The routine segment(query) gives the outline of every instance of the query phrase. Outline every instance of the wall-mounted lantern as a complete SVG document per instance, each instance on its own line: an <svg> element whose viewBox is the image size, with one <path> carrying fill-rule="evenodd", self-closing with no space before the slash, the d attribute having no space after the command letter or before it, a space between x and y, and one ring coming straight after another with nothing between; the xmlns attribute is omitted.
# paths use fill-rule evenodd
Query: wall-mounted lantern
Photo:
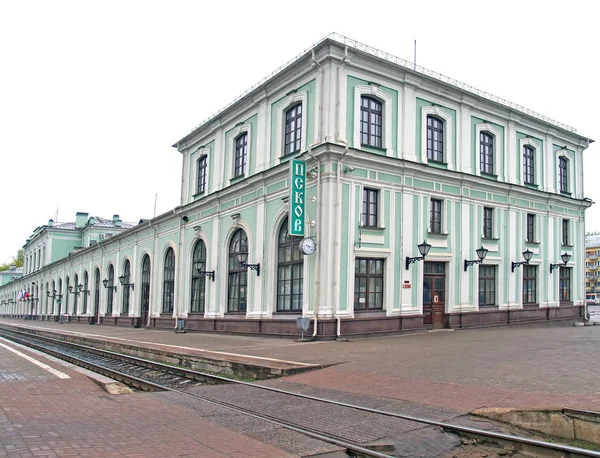
<svg viewBox="0 0 600 458"><path fill-rule="evenodd" d="M534 253L530 250L528 249L521 253L522 254L525 261L516 262L512 262L511 265L511 272L514 272L515 267L528 264L531 259Z"/></svg>
<svg viewBox="0 0 600 458"><path fill-rule="evenodd" d="M409 269L409 265L415 262L422 260L424 260L426 256L429 252L431 248L431 245L429 244L424 240L423 243L419 244L418 247L419 252L422 256L414 257L406 257L405 267L407 271Z"/></svg>
<svg viewBox="0 0 600 458"><path fill-rule="evenodd" d="M566 266L569 261L571 257L571 255L566 252L561 255L562 263L555 263L557 264L551 263L550 266L550 272L552 275L553 270L558 267L565 266Z"/></svg>
<svg viewBox="0 0 600 458"><path fill-rule="evenodd" d="M464 260L464 270L466 273L468 266L469 266L482 263L485 258L487 255L489 250L481 246L480 248L476 250L476 255L477 253L478 259L476 260Z"/></svg>

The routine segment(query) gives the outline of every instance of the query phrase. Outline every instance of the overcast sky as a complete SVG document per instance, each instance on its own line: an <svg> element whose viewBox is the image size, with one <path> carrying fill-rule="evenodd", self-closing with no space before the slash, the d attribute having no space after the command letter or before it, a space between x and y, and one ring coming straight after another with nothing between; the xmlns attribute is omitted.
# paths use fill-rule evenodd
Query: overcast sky
<svg viewBox="0 0 600 458"><path fill-rule="evenodd" d="M106 218L118 213L125 222L152 217L157 193L157 216L179 205L182 156L171 146L193 128L286 61L334 31L408 60L413 57L413 41L417 39L417 63L522 105L577 128L578 133L600 141L599 58L597 24L600 8L593 1L540 1L466 2L456 1L390 2L340 1L263 2L213 1L60 1L0 0L0 177L2 185L0 236L0 264L15 255L35 228L58 215L58 221L73 221L78 210ZM587 230L600 230L600 147L595 143L585 153L585 195L599 202L587 212Z"/></svg>

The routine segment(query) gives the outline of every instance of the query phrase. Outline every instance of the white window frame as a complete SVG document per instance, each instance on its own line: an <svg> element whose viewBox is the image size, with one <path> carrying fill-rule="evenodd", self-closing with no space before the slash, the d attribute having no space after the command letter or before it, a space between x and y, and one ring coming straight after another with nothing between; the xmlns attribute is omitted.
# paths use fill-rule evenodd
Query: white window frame
<svg viewBox="0 0 600 458"><path fill-rule="evenodd" d="M534 140L530 138L523 138L519 140L519 148L520 154L519 159L521 174L517 181L523 185L534 185L540 187L542 186L541 180L542 158L541 146ZM527 146L533 148L534 152L534 184L526 184L524 180L524 159L523 161L524 147Z"/></svg>
<svg viewBox="0 0 600 458"><path fill-rule="evenodd" d="M566 149L557 150L558 154L556 158L555 188L557 193L559 194L563 193L560 188L560 175L559 160L562 156L566 159L567 163L567 189L565 192L570 194L574 194L575 190L574 183L575 185L574 176L574 165L573 157L570 151Z"/></svg>
<svg viewBox="0 0 600 458"><path fill-rule="evenodd" d="M449 169L453 169L453 153L452 148L454 137L453 121L452 116L444 111L441 107L436 105L432 106L425 106L421 108L421 152L422 162L426 164L428 163L427 151L427 116L435 116L443 122L443 163L447 165Z"/></svg>
<svg viewBox="0 0 600 458"><path fill-rule="evenodd" d="M384 192L383 188L377 186L373 186L367 183L368 184L362 184L360 188L360 202L359 217L360 227L368 229L383 229L384 227L383 223L385 215L384 212L385 208L382 204L382 199ZM364 192L365 188L377 191L378 195L377 210L377 226L367 226L363 220L362 213L362 208L364 196Z"/></svg>
<svg viewBox="0 0 600 458"><path fill-rule="evenodd" d="M362 96L368 96L376 98L382 103L382 130L382 147L386 152L387 156L393 156L392 143L392 98L375 83L365 85L358 85L354 87L354 147L358 149L361 148L360 127L361 105L361 100Z"/></svg>
<svg viewBox="0 0 600 458"><path fill-rule="evenodd" d="M487 123L480 123L475 125L475 156L476 154L475 167L476 175L481 176L482 174L481 170L480 145L480 133L485 132L493 136L494 140L493 163L493 175L498 176L500 175L499 165L500 163L498 159L500 152L504 150L503 138L501 133L494 125ZM485 172L484 175L488 175Z"/></svg>
<svg viewBox="0 0 600 458"><path fill-rule="evenodd" d="M446 218L447 204L447 200L442 197L438 196L429 196L427 207L428 229L428 234L435 236L448 235L447 228ZM436 200L441 201L441 233L432 232L431 221L431 216L432 200Z"/></svg>
<svg viewBox="0 0 600 458"><path fill-rule="evenodd" d="M501 214L499 208L486 205L481 205L482 213L482 232L481 237L485 240L498 240L499 230L499 224L498 219ZM486 238L484 229L485 215L485 209L489 207L492 211L492 234L491 238Z"/></svg>
<svg viewBox="0 0 600 458"><path fill-rule="evenodd" d="M355 316L354 303L355 258L376 259L384 259L384 287L383 302L381 312L385 312L388 317L393 309L394 299L394 289L398 287L393 284L394 280L394 270L392 265L390 265L392 257L390 249L364 248L354 248L354 254L349 261L348 270L348 278L353 280L347 282L347 312L338 311L338 314L346 314L350 316Z"/></svg>
<svg viewBox="0 0 600 458"><path fill-rule="evenodd" d="M210 175L209 171L210 163L210 148L201 147L192 154L191 160L194 165L193 180L192 185L194 191L192 195L193 197L201 193L198 189L198 161L204 156L206 156L206 183L205 190L202 194L208 194L210 188L209 183L209 179Z"/></svg>
<svg viewBox="0 0 600 458"><path fill-rule="evenodd" d="M274 148L275 154L275 158L280 158L285 157L284 153L285 133L285 116L288 110L293 106L299 103L302 105L302 112L301 117L302 123L301 142L300 153L301 153L306 150L307 146L306 138L307 132L307 111L308 91L299 91L287 96L277 104L275 116L276 116L275 123L275 143ZM299 153L291 153L294 154L299 154Z"/></svg>
<svg viewBox="0 0 600 458"><path fill-rule="evenodd" d="M248 177L250 172L249 167L251 151L252 133L252 125L248 122L237 125L230 133L229 148L228 155L231 162L230 167L230 171L229 182ZM235 165L236 143L237 138L243 133L247 133L248 138L247 141L247 157L246 168L244 171L243 175L235 177Z"/></svg>

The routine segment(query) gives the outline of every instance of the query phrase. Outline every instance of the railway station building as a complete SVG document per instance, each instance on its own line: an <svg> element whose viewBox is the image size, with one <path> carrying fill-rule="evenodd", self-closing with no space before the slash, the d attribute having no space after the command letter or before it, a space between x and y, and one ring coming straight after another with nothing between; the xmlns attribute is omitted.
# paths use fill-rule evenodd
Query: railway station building
<svg viewBox="0 0 600 458"><path fill-rule="evenodd" d="M176 208L38 268L0 288L1 315L113 325L171 328L184 325L186 330L298 337L297 318L306 317L310 324L306 332L318 339L375 335L439 328L462 328L574 319L583 316L585 304L585 210L593 203L583 195L583 152L593 140L579 135L575 129L523 107L334 33L285 64L173 145L182 158L181 203ZM21 301L23 290L31 294Z"/></svg>

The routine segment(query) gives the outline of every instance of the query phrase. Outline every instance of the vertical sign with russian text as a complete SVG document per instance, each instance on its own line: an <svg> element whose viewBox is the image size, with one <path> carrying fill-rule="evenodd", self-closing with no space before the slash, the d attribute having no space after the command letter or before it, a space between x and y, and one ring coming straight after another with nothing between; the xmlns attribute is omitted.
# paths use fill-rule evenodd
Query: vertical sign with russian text
<svg viewBox="0 0 600 458"><path fill-rule="evenodd" d="M302 160L292 159L290 162L290 222L288 230L290 236L304 236L305 204L304 206L305 199L306 167L306 162Z"/></svg>

